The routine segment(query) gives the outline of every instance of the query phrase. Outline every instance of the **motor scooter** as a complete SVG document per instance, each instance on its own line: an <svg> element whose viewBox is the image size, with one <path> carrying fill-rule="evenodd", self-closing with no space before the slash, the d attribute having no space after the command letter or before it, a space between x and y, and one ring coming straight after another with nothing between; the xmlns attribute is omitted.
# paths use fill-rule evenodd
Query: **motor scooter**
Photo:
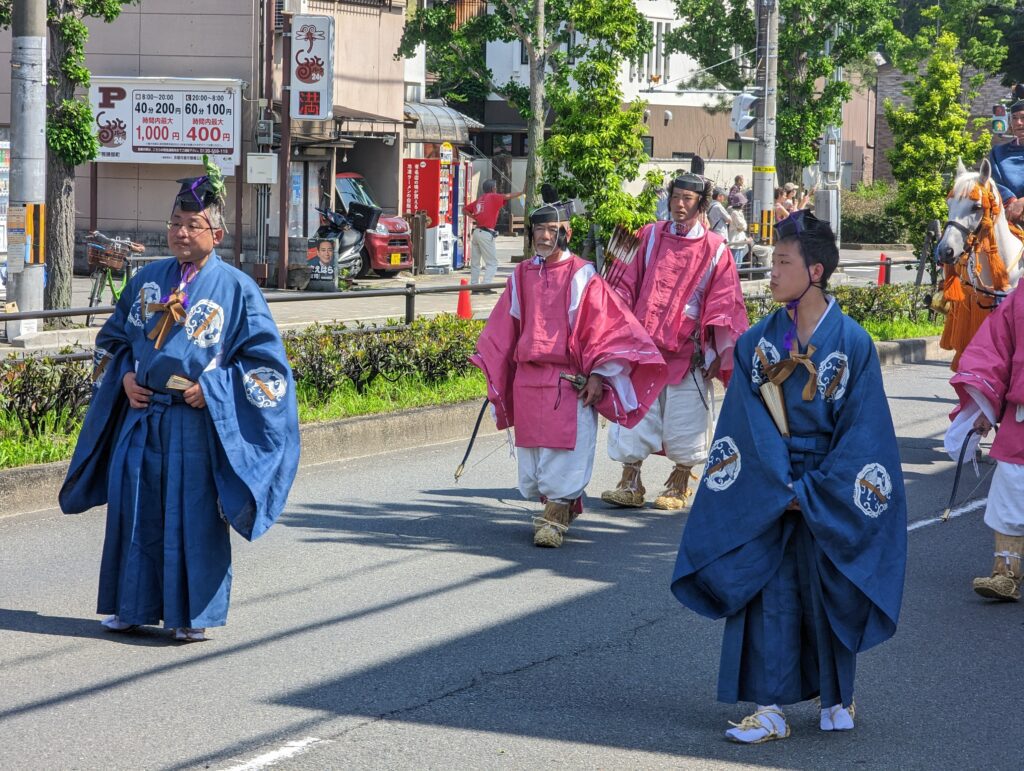
<svg viewBox="0 0 1024 771"><path fill-rule="evenodd" d="M339 275L355 276L361 266L361 255L365 238L364 231L356 228L346 215L340 212L317 207L316 211L321 215L322 223L314 235L318 239L330 239L336 241L336 264Z"/></svg>

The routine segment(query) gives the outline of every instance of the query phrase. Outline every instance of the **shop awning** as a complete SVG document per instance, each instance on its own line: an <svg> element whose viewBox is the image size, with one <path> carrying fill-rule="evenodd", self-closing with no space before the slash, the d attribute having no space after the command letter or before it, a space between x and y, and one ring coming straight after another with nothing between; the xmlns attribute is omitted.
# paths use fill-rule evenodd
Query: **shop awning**
<svg viewBox="0 0 1024 771"><path fill-rule="evenodd" d="M403 120L373 114L347 107L335 105L333 109L334 118L338 123L338 128L341 133L348 134L396 134Z"/></svg>
<svg viewBox="0 0 1024 771"><path fill-rule="evenodd" d="M438 143L446 141L456 145L462 145L470 143L469 132L484 129L483 124L447 106L440 100L431 100L423 102L405 102L405 114L407 119L405 135L405 143ZM409 126L415 120L415 125Z"/></svg>

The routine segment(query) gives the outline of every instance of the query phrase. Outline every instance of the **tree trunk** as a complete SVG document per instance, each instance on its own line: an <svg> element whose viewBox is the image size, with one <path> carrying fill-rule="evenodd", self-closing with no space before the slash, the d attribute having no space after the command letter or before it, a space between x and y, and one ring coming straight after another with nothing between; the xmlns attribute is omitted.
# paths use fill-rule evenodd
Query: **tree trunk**
<svg viewBox="0 0 1024 771"><path fill-rule="evenodd" d="M48 309L71 307L75 230L74 167L67 166L53 155L49 153L47 166L46 205L46 237L47 281L45 296L45 304Z"/></svg>
<svg viewBox="0 0 1024 771"><path fill-rule="evenodd" d="M67 166L55 153L47 152L46 232L45 243L47 270L47 281L45 293L45 306L50 309L71 307L75 225L74 168ZM61 62L68 56L69 48L52 26L48 44L48 72L51 79L47 91L48 110L74 96L75 86L60 69Z"/></svg>
<svg viewBox="0 0 1024 771"><path fill-rule="evenodd" d="M530 113L527 126L527 136L528 150L524 189L525 197L524 206L525 210L523 252L524 259L529 257L531 249L529 234L529 214L538 204L538 182L542 176L542 165L541 150L544 140L545 108L546 37L545 4L544 0L534 0L534 19L533 44L528 47L530 79Z"/></svg>

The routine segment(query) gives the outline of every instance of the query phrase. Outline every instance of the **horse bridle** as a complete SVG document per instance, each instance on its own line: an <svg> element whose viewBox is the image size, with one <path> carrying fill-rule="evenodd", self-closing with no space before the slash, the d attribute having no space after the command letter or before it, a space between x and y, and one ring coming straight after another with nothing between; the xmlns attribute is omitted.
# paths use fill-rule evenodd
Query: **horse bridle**
<svg viewBox="0 0 1024 771"><path fill-rule="evenodd" d="M963 254L967 256L968 260L975 254L975 245L972 236L976 236L982 225L983 216L973 231L960 223L953 220L946 221L940 234L940 242L945 235L947 229L951 227L959 231L964 238L964 247ZM990 290L970 284L974 291L993 298L993 305L983 305L978 302L978 307L985 310L995 309L999 304L1001 300L1005 299L1008 293ZM957 264L955 262L943 264Z"/></svg>

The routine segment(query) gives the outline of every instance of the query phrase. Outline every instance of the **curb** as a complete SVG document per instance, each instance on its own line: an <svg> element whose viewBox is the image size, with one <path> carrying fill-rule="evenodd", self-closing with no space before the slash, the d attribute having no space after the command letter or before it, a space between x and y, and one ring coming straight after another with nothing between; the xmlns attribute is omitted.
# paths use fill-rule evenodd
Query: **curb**
<svg viewBox="0 0 1024 771"><path fill-rule="evenodd" d="M458 440L467 440L480 408L480 400L352 418L324 423L307 424L300 427L302 448L299 468L342 460L349 460L391 452L398 448L421 447ZM57 507L58 493L69 465L67 461L0 470L0 518ZM882 366L933 361L950 361L954 353L938 348L939 337L876 342L876 349ZM481 422L480 436L498 434L492 421Z"/></svg>
<svg viewBox="0 0 1024 771"><path fill-rule="evenodd" d="M419 447L459 440L468 440L482 401L475 401L352 418L324 423L307 424L300 427L302 449L299 468L341 460L351 460L393 451L398 448ZM68 460L0 470L0 518L57 507L57 497L69 465ZM499 433L491 421L483 421L479 432L481 436Z"/></svg>
<svg viewBox="0 0 1024 771"><path fill-rule="evenodd" d="M914 245L903 243L893 244L848 243L841 242L840 248L850 250L879 251L914 251Z"/></svg>

